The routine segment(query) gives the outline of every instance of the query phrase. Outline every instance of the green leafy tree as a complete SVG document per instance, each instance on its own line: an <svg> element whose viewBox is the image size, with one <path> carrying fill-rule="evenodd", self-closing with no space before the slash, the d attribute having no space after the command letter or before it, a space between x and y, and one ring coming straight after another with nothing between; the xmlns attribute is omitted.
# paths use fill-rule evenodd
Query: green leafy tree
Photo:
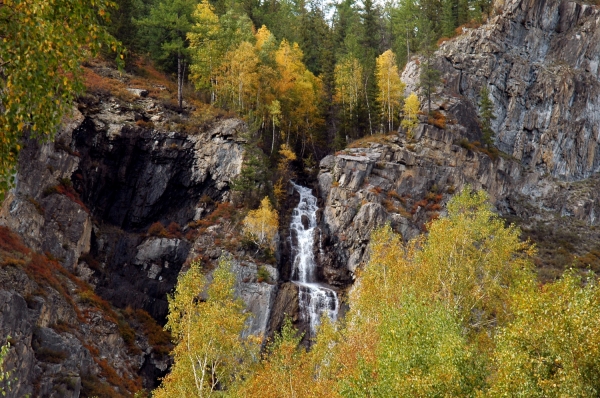
<svg viewBox="0 0 600 398"><path fill-rule="evenodd" d="M258 354L259 339L251 337L246 339L241 338L248 317L241 300L234 297L235 276L231 270L231 260L223 256L213 274L213 280L209 285L198 262L193 262L188 271L180 276L173 295L169 297L169 312L166 328L170 330L176 345L172 353L174 362L170 372L163 380L162 385L154 392L153 397L169 397L208 396L217 390L223 390L232 386L247 375L252 358ZM206 300L201 297L206 287Z"/></svg>
<svg viewBox="0 0 600 398"><path fill-rule="evenodd" d="M83 91L81 63L89 57L98 54L101 47L105 46L114 51L120 51L120 45L107 32L103 24L115 3L107 0L58 0L51 2L43 0L4 0L0 5L0 138L0 200L14 182L14 169L21 146L21 139L24 134L39 140L52 139L63 117L72 107L74 98Z"/></svg>
<svg viewBox="0 0 600 398"><path fill-rule="evenodd" d="M193 62L190 68L191 72L191 76L197 89L210 89L210 101L212 105L216 100L216 94L215 90L216 80L216 73L221 63L223 52L222 47L219 42L221 29L218 16L215 14L214 9L207 0L203 0L197 6L192 15L195 22L187 36L190 43L190 50Z"/></svg>
<svg viewBox="0 0 600 398"><path fill-rule="evenodd" d="M174 60L176 64L178 91L178 106L182 110L183 94L183 87L188 59L188 44L187 35L190 31L193 24L192 15L199 0L160 0L151 8L149 16L137 22L147 29L147 39L150 44L150 53L153 58L165 62L167 66Z"/></svg>
<svg viewBox="0 0 600 398"><path fill-rule="evenodd" d="M433 41L434 39L432 28L429 23L425 23L423 37L421 46L422 46L423 59L420 65L420 79L419 84L420 88L424 90L428 103L428 112L431 113L431 97L436 88L441 82L441 74L439 70L434 67L434 53L436 48Z"/></svg>
<svg viewBox="0 0 600 398"><path fill-rule="evenodd" d="M490 98L490 94L488 88L484 86L481 90L480 95L479 109L479 113L481 128L483 136L483 142L489 147L493 146L495 134L493 130L491 125L492 121L496 119L496 117L493 112L493 104Z"/></svg>

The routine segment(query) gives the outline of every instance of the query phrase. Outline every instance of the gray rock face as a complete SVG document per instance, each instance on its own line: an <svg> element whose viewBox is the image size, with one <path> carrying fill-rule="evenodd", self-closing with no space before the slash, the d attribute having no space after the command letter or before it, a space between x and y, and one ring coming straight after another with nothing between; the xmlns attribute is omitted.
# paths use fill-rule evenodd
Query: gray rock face
<svg viewBox="0 0 600 398"><path fill-rule="evenodd" d="M71 149L72 141L71 133L83 120L83 115L74 109L72 118L66 121L58 133L54 143L46 143L41 145L34 141L29 141L21 153L15 188L9 192L0 210L0 225L5 225L17 232L24 238L27 245L39 252L47 252L60 259L65 267L73 269L82 253L89 251L92 221L88 209L81 203L66 195L59 194L53 189L60 186L63 180L70 184L71 176L75 171L80 161L77 153Z"/></svg>
<svg viewBox="0 0 600 398"><path fill-rule="evenodd" d="M597 230L600 201L595 193L600 189L600 180L597 175L583 181L571 182L560 181L548 174L532 170L514 158L499 156L493 159L484 151L462 147L456 143L464 126L454 125L442 130L434 126L422 124L417 129L415 141L407 140L403 134L388 136L386 144L374 143L365 148L346 149L346 155L339 155L322 162L319 177L320 194L324 203L321 227L325 237L325 274L329 284L341 286L349 284L340 268L352 273L368 259L368 244L371 231L387 222L406 239L410 239L426 231L426 223L444 213L445 204L450 197L468 184L473 188L486 190L502 216L518 222L524 229L552 228L579 242L572 250L581 255L595 248L600 237Z"/></svg>
<svg viewBox="0 0 600 398"><path fill-rule="evenodd" d="M489 88L497 118L493 124L496 135L496 144L499 149L511 155L523 165L541 173L548 173L555 177L570 181L589 177L600 170L600 149L598 145L600 138L600 9L571 1L509 0L505 4L503 13L477 29L469 30L464 34L443 44L438 52L439 58L438 65L446 82L438 102L444 103L448 98L459 97L461 102L469 101L473 104L478 103L480 90L484 85ZM409 83L407 90L415 90L419 68L414 61L406 67L403 77Z"/></svg>
<svg viewBox="0 0 600 398"><path fill-rule="evenodd" d="M247 127L241 120L223 120L195 134L183 134L167 130L170 116L162 113L161 131L137 127L135 120L147 120L161 110L140 92L137 107L124 105L113 98L87 98L71 119L65 122L54 143L40 144L28 140L19 160L16 188L9 193L0 211L0 223L19 233L31 248L56 258L69 270L89 282L102 297L119 307L143 308L157 319L164 319L167 312L166 293L172 290L181 267L188 257L192 243L183 237L187 223L208 213L207 202L228 200L229 182L240 172L243 156L243 141L240 137ZM151 388L167 369L169 360L154 353L144 336L137 336L136 343L144 353L131 354L125 344L118 325L91 311L89 323L80 323L71 307L56 293L39 300L35 287L23 282L13 286L0 265L0 336L13 336L14 346L8 360L20 381L14 395L80 396L83 373L89 368L92 377L103 377L101 370L90 354L83 342L89 342L118 374L132 378L137 372L145 377L145 386ZM264 331L276 286L257 282L255 265L253 283L241 282L239 294L257 314L251 326L253 332ZM179 224L168 237L147 237L145 233L150 225L158 221ZM53 328L58 324L79 325L76 333L60 332ZM47 362L41 353L50 354L51 362ZM23 307L24 296L32 301ZM276 270L269 268L276 282Z"/></svg>
<svg viewBox="0 0 600 398"><path fill-rule="evenodd" d="M77 285L66 279L61 282L72 295L71 300L67 300L66 292L60 293L52 287L40 285L29 277L22 268L3 265L0 270L0 340L3 344L6 337L10 336L11 347L5 365L15 378L8 392L8 397L21 397L27 394L31 396L66 397L79 397L82 389L82 380L96 379L102 376L102 370L96 361L102 359L122 377L133 378L145 359L141 353L132 353L126 346L115 321L107 319L108 314L77 298Z"/></svg>
<svg viewBox="0 0 600 398"><path fill-rule="evenodd" d="M251 312L251 316L248 327L245 332L246 335L261 335L266 337L270 318L277 292L278 273L276 268L265 264L260 266L253 262L247 261L235 261L233 270L236 275L236 284L235 288L237 296L245 302L247 310ZM263 266L270 276L270 280L258 281L258 268Z"/></svg>

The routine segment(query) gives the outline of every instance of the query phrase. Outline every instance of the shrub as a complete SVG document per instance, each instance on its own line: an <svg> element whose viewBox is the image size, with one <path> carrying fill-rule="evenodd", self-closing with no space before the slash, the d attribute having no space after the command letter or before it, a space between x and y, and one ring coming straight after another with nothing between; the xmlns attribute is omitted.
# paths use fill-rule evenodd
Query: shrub
<svg viewBox="0 0 600 398"><path fill-rule="evenodd" d="M266 282L270 281L270 278L271 276L269 272L266 267L261 265L261 266L258 267L257 272L257 280L259 283L262 282Z"/></svg>
<svg viewBox="0 0 600 398"><path fill-rule="evenodd" d="M143 309L137 309L134 313L136 318L141 325L144 334L148 339L149 344L153 347L154 352L160 355L168 355L171 349L171 334L165 330Z"/></svg>
<svg viewBox="0 0 600 398"><path fill-rule="evenodd" d="M168 235L167 231L164 226L160 221L157 221L150 226L147 233L149 236L162 237L167 237Z"/></svg>
<svg viewBox="0 0 600 398"><path fill-rule="evenodd" d="M167 228L168 236L171 237L181 238L183 237L180 226L175 222L171 222Z"/></svg>

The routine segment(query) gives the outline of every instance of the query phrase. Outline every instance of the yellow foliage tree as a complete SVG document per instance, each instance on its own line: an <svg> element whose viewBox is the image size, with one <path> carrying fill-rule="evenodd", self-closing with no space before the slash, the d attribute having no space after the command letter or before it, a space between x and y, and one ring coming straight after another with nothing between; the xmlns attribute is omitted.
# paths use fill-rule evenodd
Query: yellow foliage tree
<svg viewBox="0 0 600 398"><path fill-rule="evenodd" d="M225 389L246 376L249 369L250 359L258 353L257 338L241 339L248 313L244 313L244 306L240 299L234 297L235 276L231 271L231 260L222 257L217 268L213 274L213 280L208 287L206 300L199 299L207 284L206 277L202 274L199 262L193 262L188 271L180 276L173 295L169 297L169 313L166 328L170 330L176 345L172 353L174 362L170 372L164 379L160 387L154 391L153 397L203 397L211 395L216 389Z"/></svg>
<svg viewBox="0 0 600 398"><path fill-rule="evenodd" d="M336 89L335 90L334 101L339 104L342 104L343 109L351 117L352 112L354 111L362 94L363 69L358 59L352 57L348 57L336 64L334 72L335 85Z"/></svg>
<svg viewBox="0 0 600 398"><path fill-rule="evenodd" d="M301 337L291 323L291 319L287 318L281 331L268 346L262 360L255 373L247 381L238 392L236 396L248 398L275 397L287 398L306 397L338 397L334 375L327 374L328 369L326 362L330 357L330 347L332 326L328 320L324 322L322 338L309 352L299 346Z"/></svg>
<svg viewBox="0 0 600 398"><path fill-rule="evenodd" d="M265 248L269 248L274 252L279 223L278 214L273 208L268 197L264 197L259 208L255 210L250 211L243 221L244 231L258 246Z"/></svg>
<svg viewBox="0 0 600 398"><path fill-rule="evenodd" d="M196 24L192 27L192 31L186 35L190 43L189 46L192 56L193 62L190 67L191 77L198 89L206 88L211 90L211 103L215 103L216 97L215 87L216 81L216 73L221 63L222 57L222 50L219 42L220 26L218 16L214 13L214 8L207 0L203 0L198 5L193 15Z"/></svg>
<svg viewBox="0 0 600 398"><path fill-rule="evenodd" d="M407 132L406 134L409 139L412 139L414 135L414 130L418 124L418 118L417 116L421 105L417 96L413 91L406 99L403 108L404 114L404 118L401 123L401 126L405 128Z"/></svg>
<svg viewBox="0 0 600 398"><path fill-rule="evenodd" d="M393 131L395 110L399 110L405 87L404 83L401 81L395 55L391 50L388 50L377 58L376 63L376 72L375 72L378 90L377 98L381 106L382 112L382 119L386 120L388 125L388 131Z"/></svg>
<svg viewBox="0 0 600 398"><path fill-rule="evenodd" d="M257 69L259 61L253 45L244 41L234 49L226 53L224 57L227 61L222 63L217 79L220 81L219 89L223 103L231 103L238 111L243 111L252 107L258 85L258 73Z"/></svg>
<svg viewBox="0 0 600 398"><path fill-rule="evenodd" d="M514 311L514 320L498 333L497 348L494 354L494 366L497 370L491 379L491 387L487 396L494 397L520 396L525 397L591 397L600 395L600 288L595 277L583 280L572 272L567 272L559 281L540 287L533 277L511 299Z"/></svg>

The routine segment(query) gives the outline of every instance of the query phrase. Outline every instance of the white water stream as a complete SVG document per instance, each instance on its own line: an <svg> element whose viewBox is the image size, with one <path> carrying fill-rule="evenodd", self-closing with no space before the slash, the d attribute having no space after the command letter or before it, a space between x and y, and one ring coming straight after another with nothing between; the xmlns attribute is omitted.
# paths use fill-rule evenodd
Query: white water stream
<svg viewBox="0 0 600 398"><path fill-rule="evenodd" d="M311 189L298 185L292 184L300 196L300 202L293 211L290 227L293 261L292 281L299 287L299 303L301 319L309 325L310 329L309 338L314 338L322 315L327 314L332 321L336 321L339 307L337 293L331 289L318 282L315 274L316 264L314 256L314 237L316 225L317 199L312 194Z"/></svg>

